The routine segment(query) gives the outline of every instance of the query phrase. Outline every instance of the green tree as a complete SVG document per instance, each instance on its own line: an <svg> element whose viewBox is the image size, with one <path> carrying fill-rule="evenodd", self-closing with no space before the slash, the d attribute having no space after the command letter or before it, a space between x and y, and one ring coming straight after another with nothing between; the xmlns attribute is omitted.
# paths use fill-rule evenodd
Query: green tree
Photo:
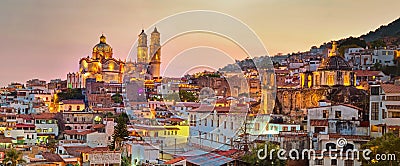
<svg viewBox="0 0 400 166"><path fill-rule="evenodd" d="M54 138L49 138L48 140L47 147L50 151L51 153L55 153L58 143L58 142L59 141Z"/></svg>
<svg viewBox="0 0 400 166"><path fill-rule="evenodd" d="M276 152L279 150L279 146L274 144L270 142L268 142L267 145L267 152L265 152L265 144L260 144L256 146L256 148L251 149L251 151L247 154L242 157L242 160L251 165L260 166L267 166L271 165L282 166L286 165L284 160L279 160L277 156L277 153L274 153L273 152L272 161L270 156L268 156L270 151L274 149L275 149L275 152ZM262 156L266 153L267 153L267 157L264 159L260 159L258 156L258 152L260 149L264 149L264 150L261 154L260 152L260 156Z"/></svg>
<svg viewBox="0 0 400 166"><path fill-rule="evenodd" d="M117 93L112 96L111 97L115 104L116 103L122 103L123 102L123 98L121 94Z"/></svg>
<svg viewBox="0 0 400 166"><path fill-rule="evenodd" d="M131 166L131 157L123 156L121 162L121 166Z"/></svg>
<svg viewBox="0 0 400 166"><path fill-rule="evenodd" d="M22 164L27 162L23 159L22 160L23 155L21 151L16 150L16 149L13 148L11 149L7 151L6 150L4 161L3 159L3 164L7 166L17 166L17 164Z"/></svg>
<svg viewBox="0 0 400 166"><path fill-rule="evenodd" d="M127 125L129 121L129 118L127 114L126 113L123 113L118 116L115 120L117 124L114 128L113 141L111 147L110 145L110 149L114 150L120 148L121 146L122 141L124 141L129 135L129 133L127 129Z"/></svg>
<svg viewBox="0 0 400 166"><path fill-rule="evenodd" d="M400 165L400 162L398 157L400 154L400 138L392 133L387 133L381 137L375 138L376 139L370 141L363 145L362 144L362 149L369 149L373 152L368 156L371 157L371 160L365 160L365 158L361 157L363 164L363 165L372 166L385 166L396 165ZM374 159L375 155L377 154L384 154L386 155L391 154L395 154L396 157L395 160L388 161L388 160L384 161L380 160L379 161Z"/></svg>
<svg viewBox="0 0 400 166"><path fill-rule="evenodd" d="M180 90L179 93L180 99L181 101L190 102L194 102L198 100L198 99L197 95L193 92L189 92L184 90Z"/></svg>
<svg viewBox="0 0 400 166"><path fill-rule="evenodd" d="M65 91L57 93L56 103L63 100L72 99L83 99L81 100L85 99L85 97L82 93L82 89L68 89Z"/></svg>
<svg viewBox="0 0 400 166"><path fill-rule="evenodd" d="M168 94L164 96L163 95L164 100L169 101L180 101L180 97L178 93L170 93L172 94Z"/></svg>
<svg viewBox="0 0 400 166"><path fill-rule="evenodd" d="M376 63L371 67L375 70L382 70L382 63L381 65L378 61L377 63Z"/></svg>
<svg viewBox="0 0 400 166"><path fill-rule="evenodd" d="M371 48L375 48L386 47L386 43L382 40L378 39L380 40L377 40L370 42Z"/></svg>

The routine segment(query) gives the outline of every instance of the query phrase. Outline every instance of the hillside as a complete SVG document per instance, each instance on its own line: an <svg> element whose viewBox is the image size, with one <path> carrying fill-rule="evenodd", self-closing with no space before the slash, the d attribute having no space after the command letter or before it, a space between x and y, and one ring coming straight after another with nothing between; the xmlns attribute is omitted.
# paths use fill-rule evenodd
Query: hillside
<svg viewBox="0 0 400 166"><path fill-rule="evenodd" d="M399 18L387 25L383 25L374 31L370 31L370 32L364 35L360 36L360 38L362 38L367 42L375 41L376 40L384 37L391 36L400 36L400 18Z"/></svg>

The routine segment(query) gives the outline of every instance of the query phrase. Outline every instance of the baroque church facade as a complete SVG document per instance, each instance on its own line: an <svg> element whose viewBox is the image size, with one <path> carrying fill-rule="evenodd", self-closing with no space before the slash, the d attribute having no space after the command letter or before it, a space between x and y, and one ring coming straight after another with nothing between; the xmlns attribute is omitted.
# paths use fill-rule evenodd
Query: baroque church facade
<svg viewBox="0 0 400 166"><path fill-rule="evenodd" d="M85 88L87 80L90 80L94 82L119 83L123 83L124 74L128 74L128 79L133 78L148 80L161 80L160 72L161 54L160 34L155 27L151 35L149 48L148 45L147 34L143 31L138 35L137 58L134 63L130 59L128 62L113 58L113 49L106 41L106 37L101 34L99 43L93 47L91 57L87 56L79 60L79 72L67 73L67 84L68 88Z"/></svg>
<svg viewBox="0 0 400 166"><path fill-rule="evenodd" d="M94 81L98 82L103 81L109 83L122 83L122 81L124 70L125 62L119 59L113 58L113 50L111 46L106 42L106 37L101 34L99 43L94 46L92 50L92 56L90 57L88 56L80 59L79 64L79 72L73 73L68 73L67 78L67 84L69 88L84 88L88 79L92 79Z"/></svg>
<svg viewBox="0 0 400 166"><path fill-rule="evenodd" d="M322 63L316 71L301 73L300 78L300 88L296 89L278 89L276 99L274 113L278 113L289 114L296 118L304 117L305 115L303 110L309 108L318 107L319 101L324 100L330 100L334 104L351 104L357 106L365 111L367 103L365 102L367 99L365 90L357 89L355 86L356 77L351 67L342 56L338 55L337 50L336 42L332 42L332 48L327 58L323 59ZM364 114L359 116L365 116Z"/></svg>

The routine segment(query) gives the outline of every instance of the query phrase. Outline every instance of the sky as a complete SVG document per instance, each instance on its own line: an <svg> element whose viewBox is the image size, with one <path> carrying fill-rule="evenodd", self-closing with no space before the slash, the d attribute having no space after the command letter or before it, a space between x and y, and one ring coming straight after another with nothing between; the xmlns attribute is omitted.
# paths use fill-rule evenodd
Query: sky
<svg viewBox="0 0 400 166"><path fill-rule="evenodd" d="M229 0L197 1L160 0L94 1L70 0L66 1L28 0L1 0L0 5L0 86L5 86L11 82L20 82L25 83L28 79L37 78L47 80L59 78L66 79L66 73L78 71L80 57L90 56L93 46L99 42L99 36L103 33L107 37L107 41L113 48L115 59L126 59L141 30L149 28L158 21L177 13L193 10L210 10L220 12L236 18L250 27L261 40L270 55L274 55L278 53L288 53L308 50L311 46L351 36L359 36L390 22L400 17L399 7L400 1L396 0L353 0L255 0L251 1L243 0L233 1ZM217 68L247 56L238 46L222 37L210 34L201 33L181 36L167 43L162 49L162 72L168 76L181 76L186 71L201 65ZM163 41L163 29L159 29L161 36ZM208 21L202 20L205 25L210 25ZM225 30L229 31L233 27L227 26ZM177 26L171 23L171 27Z"/></svg>

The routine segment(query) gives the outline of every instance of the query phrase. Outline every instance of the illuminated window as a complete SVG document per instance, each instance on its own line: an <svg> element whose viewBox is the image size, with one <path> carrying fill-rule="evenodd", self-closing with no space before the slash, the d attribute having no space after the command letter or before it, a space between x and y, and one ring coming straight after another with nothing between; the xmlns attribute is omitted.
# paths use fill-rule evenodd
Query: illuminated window
<svg viewBox="0 0 400 166"><path fill-rule="evenodd" d="M334 75L332 74L330 74L328 75L327 84L330 86L334 85Z"/></svg>
<svg viewBox="0 0 400 166"><path fill-rule="evenodd" d="M260 128L260 124L259 123L255 123L255 127L254 127L257 132Z"/></svg>

